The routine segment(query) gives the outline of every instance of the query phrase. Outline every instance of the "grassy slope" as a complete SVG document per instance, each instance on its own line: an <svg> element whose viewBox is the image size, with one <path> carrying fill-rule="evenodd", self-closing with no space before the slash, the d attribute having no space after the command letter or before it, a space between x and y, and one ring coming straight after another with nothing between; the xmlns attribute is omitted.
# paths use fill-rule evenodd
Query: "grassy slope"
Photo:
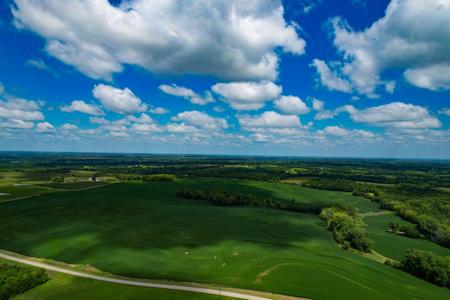
<svg viewBox="0 0 450 300"><path fill-rule="evenodd" d="M427 251L431 251L437 254L450 256L450 249L442 247L434 243L424 239L414 239L403 236L396 235L387 231L390 222L398 223L401 225L407 225L411 226L411 223L406 222L396 215L380 215L378 216L369 216L364 218L364 222L368 225L368 229L371 238L375 243L373 247L376 251L388 257L399 260L402 259L407 249L417 249Z"/></svg>
<svg viewBox="0 0 450 300"><path fill-rule="evenodd" d="M188 300L193 299L205 300L222 299L226 299L223 297L193 293L158 289L134 287L130 287L122 285L113 284L86 279L56 273L51 275L49 281L21 295L12 298L16 300L57 300L66 299L64 300L77 299L95 300L102 299L116 299L120 300L131 299L184 299ZM0 264L16 264L14 263L0 258Z"/></svg>
<svg viewBox="0 0 450 300"><path fill-rule="evenodd" d="M211 206L207 203L190 200L177 199L174 195L177 189L188 187L199 188L225 188L288 200L294 197L300 201L313 201L334 198L334 201L354 201L362 203L363 211L373 204L361 198L355 198L348 194L305 189L294 186L230 180L184 180L179 182L120 184L85 191L50 194L36 198L1 204L0 219L4 220L0 225L0 248L6 249L33 256L46 257L67 262L91 264L101 269L126 276L162 278L188 281L220 283L224 285L322 299L448 299L450 292L427 283L402 272L340 249L320 223L316 216L256 208L221 208Z"/></svg>
<svg viewBox="0 0 450 300"><path fill-rule="evenodd" d="M197 299L201 300L226 299L223 297L194 293L167 290L126 286L95 281L87 279L79 278L58 274L53 277L50 281L42 285L19 296L12 298L15 300L76 300L82 299L87 300L109 299L122 300L131 299L135 300L154 299L174 300L183 299L190 300Z"/></svg>

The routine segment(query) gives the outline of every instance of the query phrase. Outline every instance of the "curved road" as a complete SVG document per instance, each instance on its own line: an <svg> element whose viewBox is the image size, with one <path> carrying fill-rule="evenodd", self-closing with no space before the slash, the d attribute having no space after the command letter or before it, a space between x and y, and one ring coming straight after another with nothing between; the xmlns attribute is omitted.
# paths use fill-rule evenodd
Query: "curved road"
<svg viewBox="0 0 450 300"><path fill-rule="evenodd" d="M74 271L44 263L37 262L24 258L20 258L3 253L0 252L0 258L16 262L41 268L52 271L66 274L100 281L126 285L135 286L166 289L200 293L230 297L239 299L256 300L272 300L268 298L251 295L235 292L218 290L218 289L195 287L171 284L162 284L128 280L112 278L82 272ZM300 299L298 298L290 298L293 299Z"/></svg>

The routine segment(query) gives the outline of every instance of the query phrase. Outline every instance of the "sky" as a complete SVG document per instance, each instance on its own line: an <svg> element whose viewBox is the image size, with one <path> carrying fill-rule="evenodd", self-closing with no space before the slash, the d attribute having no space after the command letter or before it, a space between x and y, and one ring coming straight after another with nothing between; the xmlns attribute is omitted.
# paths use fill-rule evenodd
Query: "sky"
<svg viewBox="0 0 450 300"><path fill-rule="evenodd" d="M285 0L216 0L165 0L6 0L0 2L0 150L218 154L299 156L422 158L450 159L450 0Z"/></svg>

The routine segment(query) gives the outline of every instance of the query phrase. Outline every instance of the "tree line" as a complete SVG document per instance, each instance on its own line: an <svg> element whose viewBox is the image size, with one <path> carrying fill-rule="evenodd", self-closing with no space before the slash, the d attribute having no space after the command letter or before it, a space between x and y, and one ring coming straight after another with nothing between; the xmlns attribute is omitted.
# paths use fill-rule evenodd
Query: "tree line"
<svg viewBox="0 0 450 300"><path fill-rule="evenodd" d="M450 257L437 255L431 252L416 250L408 250L404 258L397 267L415 276L442 287L450 288Z"/></svg>
<svg viewBox="0 0 450 300"><path fill-rule="evenodd" d="M21 294L27 291L48 281L48 277L46 272L42 269L32 268L23 266L19 266L14 264L0 264L0 300L5 300L9 299L14 296Z"/></svg>

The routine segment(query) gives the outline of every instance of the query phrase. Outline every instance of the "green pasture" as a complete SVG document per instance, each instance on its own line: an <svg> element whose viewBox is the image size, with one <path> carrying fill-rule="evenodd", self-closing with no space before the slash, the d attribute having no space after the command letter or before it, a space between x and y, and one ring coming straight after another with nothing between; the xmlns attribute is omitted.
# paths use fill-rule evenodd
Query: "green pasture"
<svg viewBox="0 0 450 300"><path fill-rule="evenodd" d="M393 214L388 215L368 216L364 218L364 222L368 225L367 229L370 235L370 237L374 242L373 249L383 255L397 260L401 260L408 249L416 249L426 251L431 251L437 254L445 256L445 255L450 256L450 249L445 248L425 239L414 239L399 235L397 235L387 231L390 222L399 223L399 225L413 226L412 224L403 220L399 217Z"/></svg>
<svg viewBox="0 0 450 300"><path fill-rule="evenodd" d="M207 283L320 299L449 299L450 292L390 267L349 252L338 247L317 216L253 207L214 207L207 202L179 199L175 195L177 190L187 188L206 189L223 189L289 201L293 198L297 201L332 201L357 205L361 211L378 211L376 205L367 200L344 193L315 190L273 183L232 180L200 179L186 179L173 182L119 183L90 190L52 193L23 200L0 203L0 248L31 256L49 258L70 263L88 264L105 271L124 276ZM105 288L105 293L109 293L109 288Z"/></svg>

